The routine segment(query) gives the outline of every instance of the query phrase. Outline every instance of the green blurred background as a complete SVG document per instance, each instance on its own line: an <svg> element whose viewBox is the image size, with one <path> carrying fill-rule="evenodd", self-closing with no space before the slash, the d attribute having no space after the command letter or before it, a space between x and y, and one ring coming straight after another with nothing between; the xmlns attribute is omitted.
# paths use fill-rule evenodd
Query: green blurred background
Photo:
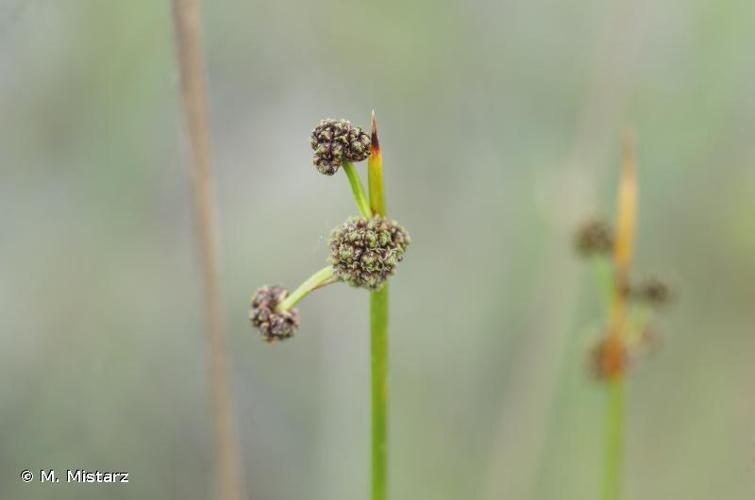
<svg viewBox="0 0 755 500"><path fill-rule="evenodd" d="M392 286L391 378L391 487L394 499L565 500L598 498L605 393L585 373L585 357L602 319L593 275L572 251L572 230L586 215L613 215L622 129L636 131L640 169L640 210L637 273L669 276L681 294L678 304L655 325L664 334L663 348L636 368L629 384L626 499L745 500L755 495L755 311L755 144L752 126L755 116L755 12L750 1L650 0L361 2L328 0L318 2L205 1L204 24L221 230L223 287L246 481L253 500L367 498L369 465L368 295L344 286L331 287L302 302L303 325L296 339L274 346L263 344L247 322L248 297L264 282L293 287L325 262L328 231L356 211L344 176L322 177L311 167L307 136L320 117L344 117L367 127L371 108L377 110L385 159L389 212L410 229L414 242ZM198 270L169 6L168 1L0 0L0 499L206 499L211 493L211 449ZM24 485L17 476L23 468L130 470L130 485Z"/></svg>

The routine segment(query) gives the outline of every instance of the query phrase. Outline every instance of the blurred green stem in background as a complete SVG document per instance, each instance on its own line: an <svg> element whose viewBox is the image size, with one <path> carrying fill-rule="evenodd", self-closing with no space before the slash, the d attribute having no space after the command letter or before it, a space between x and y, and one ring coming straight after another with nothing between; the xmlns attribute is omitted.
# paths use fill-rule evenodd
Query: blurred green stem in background
<svg viewBox="0 0 755 500"><path fill-rule="evenodd" d="M633 135L628 131L624 136L623 161L617 199L617 212L616 235L613 251L613 287L609 313L608 341L616 342L625 358L629 303L628 299L629 273L634 251L638 198L636 155ZM625 416L625 391L626 361L624 357L617 372L609 374L607 382L606 437L603 484L603 500L620 500L622 492Z"/></svg>
<svg viewBox="0 0 755 500"><path fill-rule="evenodd" d="M602 500L617 500L621 498L624 445L624 419L625 403L624 390L625 381L623 375L607 382L607 399L605 456Z"/></svg>
<svg viewBox="0 0 755 500"><path fill-rule="evenodd" d="M372 427L372 500L386 500L388 487L387 475L388 461L388 355L389 348L388 341L389 287L387 282L380 290L371 293L370 307L371 329ZM375 215L386 216L383 183L383 175L382 156L378 140L376 118L373 110L371 124L371 154L368 161L368 180L371 210Z"/></svg>
<svg viewBox="0 0 755 500"><path fill-rule="evenodd" d="M335 272L332 266L328 266L315 273L306 280L283 301L277 307L278 312L283 312L288 311L309 294L313 291L336 281Z"/></svg>
<svg viewBox="0 0 755 500"><path fill-rule="evenodd" d="M599 292L606 311L610 311L610 307L611 303L614 286L614 281L613 270L610 259L607 258L603 255L597 255L592 257L592 261Z"/></svg>
<svg viewBox="0 0 755 500"><path fill-rule="evenodd" d="M621 496L621 476L623 451L624 403L624 379L622 377L607 381L605 437L605 452L602 486L603 490L601 496L603 500L619 500ZM594 256L593 265L601 296L607 315L610 315L615 286L615 278L611 260L603 256Z"/></svg>
<svg viewBox="0 0 755 500"><path fill-rule="evenodd" d="M359 210L362 216L368 219L372 218L372 211L357 171L353 164L345 160L342 165L343 169L347 176Z"/></svg>

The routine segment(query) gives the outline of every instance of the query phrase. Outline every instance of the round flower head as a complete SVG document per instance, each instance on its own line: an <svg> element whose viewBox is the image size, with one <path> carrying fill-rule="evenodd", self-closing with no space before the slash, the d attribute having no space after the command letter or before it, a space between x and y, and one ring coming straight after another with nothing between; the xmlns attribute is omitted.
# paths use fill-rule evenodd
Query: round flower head
<svg viewBox="0 0 755 500"><path fill-rule="evenodd" d="M287 339L294 334L300 323L300 318L297 308L284 312L275 311L277 307L288 295L288 291L282 287L274 286L265 286L256 291L251 303L250 317L251 325L259 330L264 340L268 342Z"/></svg>
<svg viewBox="0 0 755 500"><path fill-rule="evenodd" d="M652 306L661 307L669 304L673 298L673 294L669 286L658 278L653 277L645 280L637 287L632 291L636 297Z"/></svg>
<svg viewBox="0 0 755 500"><path fill-rule="evenodd" d="M598 219L593 219L582 225L578 230L576 236L576 247L578 252L584 256L588 256L598 254L610 254L613 248L613 236L610 226L605 222Z"/></svg>
<svg viewBox="0 0 755 500"><path fill-rule="evenodd" d="M359 162L366 159L370 153L370 137L361 128L354 126L347 120L324 119L316 126L311 135L310 144L314 151L313 162L319 172L325 175L333 175L338 171L343 161Z"/></svg>
<svg viewBox="0 0 755 500"><path fill-rule="evenodd" d="M395 222L387 220L377 215L369 220L361 217L350 218L341 226L333 231L330 242L330 255L329 260L338 278L353 286L375 290L380 288L388 277L394 274L397 264L403 260L406 249L411 241L407 231Z"/></svg>

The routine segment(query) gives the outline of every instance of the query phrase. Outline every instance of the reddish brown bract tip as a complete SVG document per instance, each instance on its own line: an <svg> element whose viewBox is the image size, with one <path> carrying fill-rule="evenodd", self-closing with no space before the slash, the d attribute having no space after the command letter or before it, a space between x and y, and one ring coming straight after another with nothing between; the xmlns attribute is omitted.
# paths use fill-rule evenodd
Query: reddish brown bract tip
<svg viewBox="0 0 755 500"><path fill-rule="evenodd" d="M614 335L610 335L600 340L593 348L590 354L590 366L592 374L597 380L609 380L619 378L624 375L628 367L629 359L627 349L622 339Z"/></svg>
<svg viewBox="0 0 755 500"><path fill-rule="evenodd" d="M376 115L374 110L372 110L371 119L371 148L373 153L379 153L380 149L378 138L378 133L377 126Z"/></svg>

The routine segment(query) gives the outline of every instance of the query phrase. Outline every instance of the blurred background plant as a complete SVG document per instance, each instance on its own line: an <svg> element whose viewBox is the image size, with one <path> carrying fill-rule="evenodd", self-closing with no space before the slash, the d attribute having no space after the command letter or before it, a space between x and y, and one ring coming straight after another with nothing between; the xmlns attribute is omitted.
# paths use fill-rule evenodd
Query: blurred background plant
<svg viewBox="0 0 755 500"><path fill-rule="evenodd" d="M605 442L601 496L605 500L620 500L623 490L624 462L626 434L626 379L632 364L637 361L647 349L651 336L648 331L653 310L667 305L670 299L669 287L657 277L637 285L632 282L631 269L636 246L635 237L638 214L638 171L633 134L626 133L617 197L616 226L615 233L605 221L595 218L589 220L577 231L576 246L578 253L593 260L605 309L601 318L600 333L589 353L589 367L592 375L606 387L606 406L604 428Z"/></svg>
<svg viewBox="0 0 755 500"><path fill-rule="evenodd" d="M300 305L308 327L274 356L248 328L248 292L263 282L296 283L327 256L328 229L354 211L341 183L314 174L305 138L321 116L363 116L364 109L379 109L392 212L413 232L412 261L393 280L391 321L412 333L391 337L391 478L393 498L557 499L598 497L602 454L603 391L585 375L583 360L595 332L586 326L603 310L588 268L564 251L580 218L594 207L611 207L620 153L615 139L627 123L637 130L642 167L637 269L662 270L684 294L672 313L657 319L672 345L636 367L628 393L625 498L748 499L752 498L755 402L750 396L755 350L752 303L755 292L755 148L751 139L755 97L752 93L755 12L746 1L674 0L667 2L430 2L371 4L335 1L312 3L206 2L203 10L218 187L224 310L232 351L246 483L250 497L263 500L364 498L368 489L369 376L367 335L366 297L333 286ZM211 453L192 224L169 7L168 2L69 2L1 0L0 13L0 326L0 499L101 499L104 489L50 488L20 483L18 473L26 468L83 466L132 471L131 485L106 490L109 498L208 498ZM271 253L268 241L287 241L285 249Z"/></svg>

